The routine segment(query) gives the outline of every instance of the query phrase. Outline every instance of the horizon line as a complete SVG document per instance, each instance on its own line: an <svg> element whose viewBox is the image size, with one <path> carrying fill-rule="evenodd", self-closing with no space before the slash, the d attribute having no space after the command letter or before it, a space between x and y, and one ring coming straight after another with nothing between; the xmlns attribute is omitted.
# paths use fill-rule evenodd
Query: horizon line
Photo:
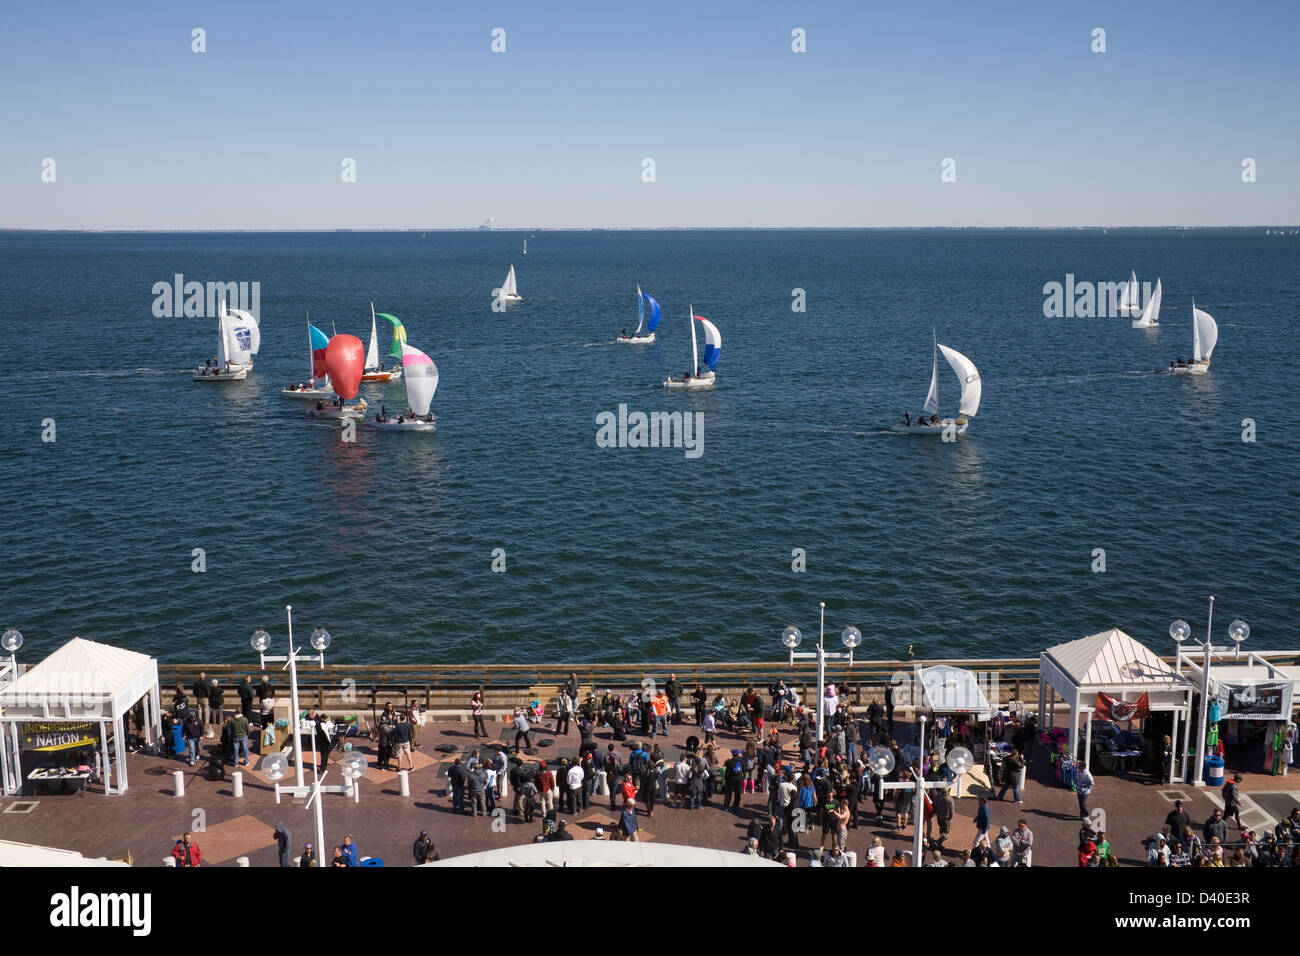
<svg viewBox="0 0 1300 956"><path fill-rule="evenodd" d="M258 233L398 233L427 232L448 233L471 232L496 233L553 232L772 231L973 231L1025 230L1029 231L1159 230L1182 231L1217 229L1300 229L1300 224L1259 223L1255 224L1210 224L1188 225L1155 224L1139 225L1012 225L990 226L958 225L843 226L547 226L484 228L480 226L450 227L340 227L294 228L261 227L257 228L190 228L110 227L96 228L0 226L0 233L61 233L84 234L122 233L229 234Z"/></svg>

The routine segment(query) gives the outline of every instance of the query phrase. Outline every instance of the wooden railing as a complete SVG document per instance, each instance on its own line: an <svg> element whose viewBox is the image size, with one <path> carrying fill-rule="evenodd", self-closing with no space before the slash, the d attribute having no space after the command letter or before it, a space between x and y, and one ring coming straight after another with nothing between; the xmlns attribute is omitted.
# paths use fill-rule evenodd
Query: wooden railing
<svg viewBox="0 0 1300 956"><path fill-rule="evenodd" d="M767 686L779 677L794 685L805 700L816 677L816 660L794 662L622 663L519 665L331 665L322 670L305 664L298 669L301 705L332 708L340 703L369 708L374 702L420 700L427 709L463 708L473 691L482 689L489 708L514 707L537 695L549 706L559 685L574 672L583 691L625 693L641 687L646 677L661 685L675 672L688 697L698 683L710 693L738 694L751 685L765 697ZM998 658L981 660L857 661L851 668L842 661L827 661L827 680L849 684L853 704L864 705L883 696L883 683L905 677L899 706L908 705L907 690L916 667L948 664L974 671L987 695L1004 704L1013 699L1036 705L1040 664L1037 658ZM227 704L235 700L234 686L247 674L258 684L261 671L224 664L159 664L159 674L164 694L179 681L188 689L201 670L225 686ZM1296 658L1296 651L1259 653L1261 658L1290 663ZM267 673L282 687L287 679L278 666Z"/></svg>

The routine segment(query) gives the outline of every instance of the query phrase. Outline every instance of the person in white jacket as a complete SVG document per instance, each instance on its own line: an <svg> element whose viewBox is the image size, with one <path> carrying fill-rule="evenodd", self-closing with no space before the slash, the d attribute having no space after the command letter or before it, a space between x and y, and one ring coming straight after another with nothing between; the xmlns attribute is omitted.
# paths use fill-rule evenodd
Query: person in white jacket
<svg viewBox="0 0 1300 956"><path fill-rule="evenodd" d="M1029 828L1026 820L1020 818L1016 829L1012 832L1011 837L1014 849L1014 866L1032 867L1032 856L1033 834Z"/></svg>

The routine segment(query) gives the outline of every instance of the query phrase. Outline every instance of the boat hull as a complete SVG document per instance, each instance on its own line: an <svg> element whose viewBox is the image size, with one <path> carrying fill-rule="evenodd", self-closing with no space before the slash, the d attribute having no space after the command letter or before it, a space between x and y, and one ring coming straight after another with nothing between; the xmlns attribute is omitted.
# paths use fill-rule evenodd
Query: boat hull
<svg viewBox="0 0 1300 956"><path fill-rule="evenodd" d="M280 393L282 397L299 399L318 400L331 400L335 394L332 389L282 389Z"/></svg>
<svg viewBox="0 0 1300 956"><path fill-rule="evenodd" d="M665 388L704 388L713 387L715 380L715 374L711 372L706 375L689 378L684 380L676 379L671 379L665 380L663 384Z"/></svg>
<svg viewBox="0 0 1300 956"><path fill-rule="evenodd" d="M1198 363L1190 366L1178 367L1169 368L1169 373L1177 375L1202 375L1207 373L1209 368L1208 363Z"/></svg>
<svg viewBox="0 0 1300 956"><path fill-rule="evenodd" d="M615 341L620 344L651 344L656 341L656 337L655 333L651 333L641 336L633 336L629 337L621 336Z"/></svg>
<svg viewBox="0 0 1300 956"><path fill-rule="evenodd" d="M248 372L248 368L233 368L229 371L223 372L206 372L197 369L192 373L193 381L201 382L244 381Z"/></svg>
<svg viewBox="0 0 1300 956"><path fill-rule="evenodd" d="M436 422L429 422L421 420L404 420L400 423L394 419L390 419L383 421L376 421L372 419L366 422L368 427L384 430L419 432L431 432L436 431Z"/></svg>
<svg viewBox="0 0 1300 956"><path fill-rule="evenodd" d="M1144 322L1140 320L1136 320L1132 322L1132 328L1138 329L1147 328L1153 328L1158 327L1159 322Z"/></svg>
<svg viewBox="0 0 1300 956"><path fill-rule="evenodd" d="M312 417L337 419L346 418L364 418L366 410L364 406L327 406L322 409L310 409L307 414Z"/></svg>
<svg viewBox="0 0 1300 956"><path fill-rule="evenodd" d="M401 369L395 369L388 371L377 371L364 373L361 380L363 382L391 382L400 380L402 373Z"/></svg>
<svg viewBox="0 0 1300 956"><path fill-rule="evenodd" d="M898 434L921 435L942 435L950 428L955 428L955 434L964 435L970 423L965 420L946 419L935 425L919 425L915 424L907 425L902 422L895 422L891 427L892 432Z"/></svg>

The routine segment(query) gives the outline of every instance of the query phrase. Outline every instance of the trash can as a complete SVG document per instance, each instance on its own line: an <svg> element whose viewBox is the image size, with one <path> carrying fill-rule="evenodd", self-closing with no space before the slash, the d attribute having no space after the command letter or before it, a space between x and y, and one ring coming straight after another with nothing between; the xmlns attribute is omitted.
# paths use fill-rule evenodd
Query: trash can
<svg viewBox="0 0 1300 956"><path fill-rule="evenodd" d="M179 723L172 725L172 739L173 753L177 756L183 756L186 752L186 747L184 737L183 726Z"/></svg>
<svg viewBox="0 0 1300 956"><path fill-rule="evenodd" d="M1208 786L1218 787L1222 787L1224 780L1224 762L1223 758L1217 755L1210 755L1206 757L1205 766L1205 781Z"/></svg>

